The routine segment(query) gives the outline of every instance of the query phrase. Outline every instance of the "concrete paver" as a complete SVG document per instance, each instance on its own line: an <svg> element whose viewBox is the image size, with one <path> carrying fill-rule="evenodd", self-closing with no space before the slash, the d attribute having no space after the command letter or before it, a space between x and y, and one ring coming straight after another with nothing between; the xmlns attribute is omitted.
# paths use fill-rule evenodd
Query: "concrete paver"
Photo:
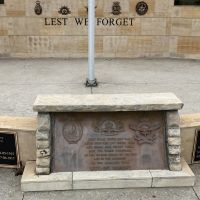
<svg viewBox="0 0 200 200"><path fill-rule="evenodd" d="M108 190L104 190L84 191L86 190L78 191L59 192L43 193L26 193L24 197L24 200L50 200L48 199L55 200L64 200L68 199L73 200L106 200L157 200L155 199L162 200L198 200L192 188L179 188L167 189L161 188L157 189L153 189L147 188L149 189L128 189Z"/></svg>
<svg viewBox="0 0 200 200"><path fill-rule="evenodd" d="M23 198L23 194L20 189L20 182L21 178L20 176L16 177L14 171L15 170L9 169L0 169L0 199L3 200L22 200Z"/></svg>

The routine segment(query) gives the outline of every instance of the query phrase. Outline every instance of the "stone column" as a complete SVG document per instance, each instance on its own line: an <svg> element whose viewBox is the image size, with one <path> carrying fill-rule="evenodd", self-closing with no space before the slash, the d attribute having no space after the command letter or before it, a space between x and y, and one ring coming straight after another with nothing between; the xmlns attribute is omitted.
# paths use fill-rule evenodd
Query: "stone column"
<svg viewBox="0 0 200 200"><path fill-rule="evenodd" d="M166 126L167 126L166 129L167 136L166 134L167 140L168 153L169 169L172 171L180 171L182 170L181 161L181 146L180 127L180 118L178 112L179 111L167 111L166 116L166 121L167 119Z"/></svg>
<svg viewBox="0 0 200 200"><path fill-rule="evenodd" d="M37 150L36 161L36 174L39 175L46 175L50 174L50 165L51 157L50 159L51 151L51 137L50 133L51 129L51 125L50 114L46 113L38 113L38 128L36 134L36 146Z"/></svg>

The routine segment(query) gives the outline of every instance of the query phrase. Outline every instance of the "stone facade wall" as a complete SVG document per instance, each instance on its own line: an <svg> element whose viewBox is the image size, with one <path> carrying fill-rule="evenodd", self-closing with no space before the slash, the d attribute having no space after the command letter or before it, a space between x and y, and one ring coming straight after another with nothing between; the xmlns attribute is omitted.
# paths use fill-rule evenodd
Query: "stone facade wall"
<svg viewBox="0 0 200 200"><path fill-rule="evenodd" d="M96 17L102 17L123 18L125 17L134 18L133 26L97 26L96 35L96 57L120 57L124 58L141 57L167 57L190 58L200 58L200 6L174 6L174 0L144 0L148 5L149 9L146 15L140 16L136 13L135 7L139 0L119 0L122 14L116 16L111 13L114 0L96 0ZM36 0L5 0L5 4L0 4L0 57L23 57L27 58L34 57L87 57L87 26L77 26L74 22L74 17L87 17L87 0L59 0L55 1L45 0L41 0L41 4L43 11L41 15L36 15L34 11ZM45 25L45 18L53 18L52 17L59 18L68 17L67 25L59 25L49 26ZM63 6L67 6L70 10L71 14L64 16L58 13L59 9Z"/></svg>

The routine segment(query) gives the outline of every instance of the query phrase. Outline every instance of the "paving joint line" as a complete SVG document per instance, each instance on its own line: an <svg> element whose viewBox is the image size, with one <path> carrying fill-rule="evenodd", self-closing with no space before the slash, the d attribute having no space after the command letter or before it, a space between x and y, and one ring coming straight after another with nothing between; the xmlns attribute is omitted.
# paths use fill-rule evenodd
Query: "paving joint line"
<svg viewBox="0 0 200 200"><path fill-rule="evenodd" d="M194 193L198 200L200 200L200 199L195 190L193 186L192 188Z"/></svg>

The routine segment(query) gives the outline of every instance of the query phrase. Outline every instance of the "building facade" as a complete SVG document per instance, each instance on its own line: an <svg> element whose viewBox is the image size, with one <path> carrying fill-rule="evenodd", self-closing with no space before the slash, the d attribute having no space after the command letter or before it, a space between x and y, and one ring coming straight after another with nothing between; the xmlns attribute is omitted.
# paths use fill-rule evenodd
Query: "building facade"
<svg viewBox="0 0 200 200"><path fill-rule="evenodd" d="M150 57L195 58L200 59L200 0L102 0L96 0L96 57L123 58ZM26 58L57 57L72 58L87 57L87 0L58 0L54 1L50 0L0 0L0 57L15 57Z"/></svg>

